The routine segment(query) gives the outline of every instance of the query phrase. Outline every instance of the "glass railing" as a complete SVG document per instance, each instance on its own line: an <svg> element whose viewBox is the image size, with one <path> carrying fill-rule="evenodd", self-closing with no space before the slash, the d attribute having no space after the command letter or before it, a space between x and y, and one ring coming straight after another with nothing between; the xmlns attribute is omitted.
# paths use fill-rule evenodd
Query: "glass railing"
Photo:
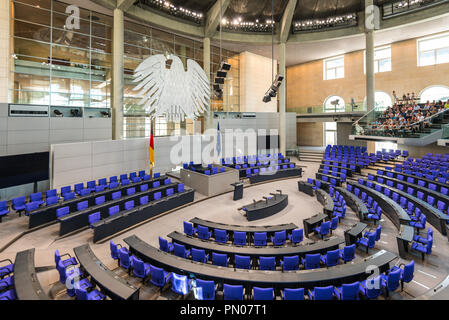
<svg viewBox="0 0 449 320"><path fill-rule="evenodd" d="M420 121L405 125L400 125L386 126L384 123L384 119L383 110L374 109L358 120L353 124L352 135L379 136L395 137L406 138L420 138L438 130L443 130L443 136L449 136L449 128L448 123L449 113L449 109L444 109Z"/></svg>
<svg viewBox="0 0 449 320"><path fill-rule="evenodd" d="M343 112L347 113L358 112L358 113L362 112L366 112L366 107L363 102L355 102L354 104L348 103L343 107L326 108L322 105L316 106L304 107L288 108L287 112L295 112L300 115L307 114L312 114L335 113L343 113Z"/></svg>

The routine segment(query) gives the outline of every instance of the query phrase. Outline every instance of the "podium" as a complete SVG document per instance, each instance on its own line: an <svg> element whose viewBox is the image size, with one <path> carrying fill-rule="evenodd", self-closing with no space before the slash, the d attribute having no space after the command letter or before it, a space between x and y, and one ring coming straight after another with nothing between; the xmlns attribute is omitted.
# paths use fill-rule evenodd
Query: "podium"
<svg viewBox="0 0 449 320"><path fill-rule="evenodd" d="M243 198L243 183L239 182L238 182L230 184L234 187L234 191L233 200L235 201L239 200Z"/></svg>

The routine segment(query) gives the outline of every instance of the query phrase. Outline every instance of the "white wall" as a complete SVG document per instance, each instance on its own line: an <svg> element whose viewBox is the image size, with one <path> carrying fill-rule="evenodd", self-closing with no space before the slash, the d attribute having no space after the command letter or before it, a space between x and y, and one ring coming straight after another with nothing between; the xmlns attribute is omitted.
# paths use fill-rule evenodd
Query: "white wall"
<svg viewBox="0 0 449 320"><path fill-rule="evenodd" d="M277 60L275 60L272 69L272 59L248 52L242 52L240 56L240 112L277 112L277 98L272 98L272 101L268 103L264 103L262 100L266 92L271 85L277 72Z"/></svg>
<svg viewBox="0 0 449 320"><path fill-rule="evenodd" d="M49 151L51 144L85 141L108 140L112 138L112 122L110 118L60 118L38 117L8 117L8 104L3 102L0 106L0 156Z"/></svg>

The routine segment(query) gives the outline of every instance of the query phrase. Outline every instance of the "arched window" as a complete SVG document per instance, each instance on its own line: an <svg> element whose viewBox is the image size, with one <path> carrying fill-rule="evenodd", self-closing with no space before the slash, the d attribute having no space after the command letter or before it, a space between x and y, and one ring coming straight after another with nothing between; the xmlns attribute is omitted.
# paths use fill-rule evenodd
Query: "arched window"
<svg viewBox="0 0 449 320"><path fill-rule="evenodd" d="M440 100L444 102L448 100L449 98L449 87L444 86L440 85L435 85L437 86L432 86L425 89L421 92L420 97L420 101L421 103L425 103L428 101L433 102L434 100L437 102Z"/></svg>
<svg viewBox="0 0 449 320"><path fill-rule="evenodd" d="M375 109L379 111L383 111L384 110L388 107L390 107L394 104L393 103L391 96L387 93L382 91L376 91L375 94ZM364 102L364 106L366 110L366 102L367 98L365 96Z"/></svg>
<svg viewBox="0 0 449 320"><path fill-rule="evenodd" d="M345 102L342 97L334 95L327 98L324 103L324 112L344 112L345 110Z"/></svg>

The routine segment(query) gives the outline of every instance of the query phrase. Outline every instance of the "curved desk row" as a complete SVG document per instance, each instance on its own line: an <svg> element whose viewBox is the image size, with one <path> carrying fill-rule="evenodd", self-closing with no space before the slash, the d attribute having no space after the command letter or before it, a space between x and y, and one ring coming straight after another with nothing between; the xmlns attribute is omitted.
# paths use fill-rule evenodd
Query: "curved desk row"
<svg viewBox="0 0 449 320"><path fill-rule="evenodd" d="M359 165L358 164L341 161L336 160L324 159L322 160L322 164L326 165L330 165L339 166L345 168L354 172L360 173L362 167ZM352 169L351 167L352 165Z"/></svg>
<svg viewBox="0 0 449 320"><path fill-rule="evenodd" d="M279 289L287 287L293 287L312 288L316 286L323 286L330 285L337 286L342 284L366 279L372 272L366 271L373 267L377 267L379 272L384 272L389 270L391 262L397 258L395 254L383 250L361 261L349 264L344 264L329 268L284 272L276 271L246 270L223 267L200 263L177 257L171 254L166 253L152 246L133 235L123 240L129 245L130 253L134 254L145 261L162 268L167 271L188 275L194 274L197 278L207 280L212 280L218 283L240 284L249 287L253 286L272 287Z"/></svg>
<svg viewBox="0 0 449 320"><path fill-rule="evenodd" d="M288 195L284 194L270 194L273 196L264 200L260 200L251 204L244 206L244 210L246 214L246 219L249 221L253 221L266 218L273 215L278 213L284 209L288 204Z"/></svg>
<svg viewBox="0 0 449 320"><path fill-rule="evenodd" d="M441 187L448 188L449 190L449 184L440 183L440 182L422 177L418 177L414 175L407 174L400 172L386 170L378 169L377 172L383 172L383 176L387 176L387 173L390 173L393 177L397 179L397 176L400 175L404 176L405 180L409 178L413 179L413 183L417 185L418 185L418 180L422 180L422 181L426 182L427 187L429 183L435 184L437 187L437 191L441 193Z"/></svg>
<svg viewBox="0 0 449 320"><path fill-rule="evenodd" d="M207 227L212 230L217 229L225 230L230 238L233 236L234 231L247 233L247 243L252 243L253 235L256 232L266 232L268 236L273 236L275 232L286 230L286 233L291 233L291 231L298 228L298 226L292 223L270 226L250 226L232 225L215 222L205 220L195 217L189 221L196 227L199 225Z"/></svg>
<svg viewBox="0 0 449 320"><path fill-rule="evenodd" d="M440 201L444 202L448 208L449 204L449 196L443 194L437 191L432 190L425 187L420 186L414 183L409 182L386 176L382 175L374 175L370 174L368 176L372 176L377 180L370 180L377 183L379 178L392 182L394 187L395 187L396 189L398 184L402 184L404 186L410 187L416 190L415 191L415 192L419 191L423 192L425 197L429 195L435 198L435 202ZM415 196L415 193L411 195Z"/></svg>
<svg viewBox="0 0 449 320"><path fill-rule="evenodd" d="M330 220L334 211L334 201L330 194L321 189L317 189L316 192L316 197L318 201L322 206L323 204L323 213L327 215Z"/></svg>
<svg viewBox="0 0 449 320"><path fill-rule="evenodd" d="M152 188L154 182L159 181L162 185L162 182L168 177L164 175L160 177L152 180L143 181L136 183L129 182L131 184L124 186L120 186L116 188L112 189L107 189L103 191L99 192L93 192L88 195L80 197L76 197L73 199L56 203L56 204L48 206L42 206L36 210L31 212L29 216L29 228L33 228L55 220L57 219L56 213L57 209L68 206L71 212L77 211L77 204L84 201L88 201L89 206L95 206L95 198L102 196L105 196L105 201L109 201L112 200L112 193L121 192L122 196L126 195L126 190L130 188L136 188L144 184L149 184L149 188Z"/></svg>
<svg viewBox="0 0 449 320"><path fill-rule="evenodd" d="M305 181L298 181L298 190L307 194L310 196L315 196L315 192L313 188L313 185Z"/></svg>
<svg viewBox="0 0 449 320"><path fill-rule="evenodd" d="M364 220L368 214L368 210L366 206L361 199L360 199L352 193L342 187L336 187L335 190L339 192L343 197L346 202L346 203L352 210L352 211L356 213L359 219L360 220Z"/></svg>
<svg viewBox="0 0 449 320"><path fill-rule="evenodd" d="M266 172L266 174L262 174L252 175L249 179L251 184L256 183L264 182L265 181L281 179L292 177L297 177L295 176L301 177L302 175L302 168L300 167L296 167L296 163L294 168L290 168L282 169L275 171L275 173L271 174L270 172Z"/></svg>
<svg viewBox="0 0 449 320"><path fill-rule="evenodd" d="M44 291L37 277L34 264L34 259L35 247L24 251L18 252L15 259L14 266L14 284L16 295L18 300L50 300L46 293Z"/></svg>
<svg viewBox="0 0 449 320"><path fill-rule="evenodd" d="M423 295L415 299L418 300L449 300L449 275L445 280L432 289L428 291Z"/></svg>
<svg viewBox="0 0 449 320"><path fill-rule="evenodd" d="M93 224L94 233L93 240L94 243L146 220L160 214L194 201L194 189L186 189L183 191L169 196L135 208L127 211L123 211Z"/></svg>
<svg viewBox="0 0 449 320"><path fill-rule="evenodd" d="M109 208L119 205L121 209L123 208L125 203L129 201L134 201L136 207L139 205L139 199L144 196L149 196L149 201L153 201L153 197L156 192L161 192L162 197L166 197L168 189L173 187L175 194L178 190L179 183L173 183L156 188L153 188L143 192L137 192L133 195L125 196L115 200L108 201L102 204L93 206L80 211L73 212L59 218L58 219L60 223L60 228L59 235L61 236L80 229L89 225L89 215L99 211L102 219L109 217Z"/></svg>
<svg viewBox="0 0 449 320"><path fill-rule="evenodd" d="M339 177L331 176L333 175L323 174L318 172L318 173L315 174L317 180L323 180L323 177L327 177L329 184L332 178L336 180L335 186L341 186L342 184L341 178Z"/></svg>
<svg viewBox="0 0 449 320"><path fill-rule="evenodd" d="M374 187L377 185L381 187L383 193L383 190L388 189L393 193L394 192L410 201L414 203L415 207L418 207L421 211L426 217L427 221L438 230L441 234L446 235L446 226L449 222L449 215L447 215L432 206L426 202L419 199L407 193L389 186L372 181Z"/></svg>
<svg viewBox="0 0 449 320"><path fill-rule="evenodd" d="M271 246L262 247L248 246L235 246L231 244L225 244L214 242L216 241L205 240L185 235L178 232L171 232L168 236L174 242L185 245L188 248L204 249L208 253L212 252L228 254L233 262L235 255L250 256L254 259L263 256L273 256L280 260L285 256L298 255L302 257L306 254L319 253L323 254L328 251L338 249L340 245L344 243L343 239L337 237L333 237L308 244L298 245L292 245L279 247Z"/></svg>
<svg viewBox="0 0 449 320"><path fill-rule="evenodd" d="M91 282L97 284L106 295L112 299L117 300L121 299L130 300L139 300L139 288L135 287L106 267L96 256L88 244L86 244L81 246L74 248L74 252L80 264L80 269L91 276Z"/></svg>
<svg viewBox="0 0 449 320"><path fill-rule="evenodd" d="M382 209L383 213L385 213L393 223L398 230L400 229L400 225L403 224L409 225L411 220L409 216L405 210L398 204L388 197L383 194L375 190L364 185L357 183L349 182L346 184L353 186L353 188L359 188L363 192L372 197L379 205Z"/></svg>
<svg viewBox="0 0 449 320"><path fill-rule="evenodd" d="M347 168L348 167L338 166L324 164L320 164L319 170L324 170L326 166L330 168L330 171L335 171L335 170L340 173L343 171L341 170L346 170L346 173L347 177L352 177L352 170Z"/></svg>
<svg viewBox="0 0 449 320"><path fill-rule="evenodd" d="M319 169L318 172L319 173L324 175L328 175L342 179L341 176L342 178L343 173L333 171L332 173L332 171L328 171L328 173L325 173L323 169ZM347 176L346 174L343 175Z"/></svg>

